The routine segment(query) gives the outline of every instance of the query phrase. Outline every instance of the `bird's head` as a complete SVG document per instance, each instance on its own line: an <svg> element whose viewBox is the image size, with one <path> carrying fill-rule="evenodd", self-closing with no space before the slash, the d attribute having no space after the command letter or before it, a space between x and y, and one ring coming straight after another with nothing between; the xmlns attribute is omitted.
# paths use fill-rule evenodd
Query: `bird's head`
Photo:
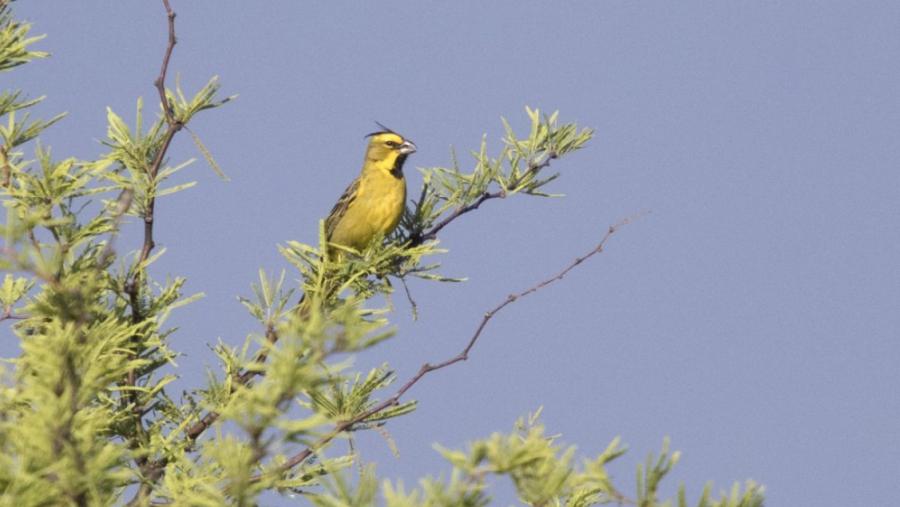
<svg viewBox="0 0 900 507"><path fill-rule="evenodd" d="M364 167L368 167L389 172L396 177L402 177L402 167L407 156L417 150L415 144L393 131L379 124L384 129L368 135L369 141L366 156L366 163Z"/></svg>

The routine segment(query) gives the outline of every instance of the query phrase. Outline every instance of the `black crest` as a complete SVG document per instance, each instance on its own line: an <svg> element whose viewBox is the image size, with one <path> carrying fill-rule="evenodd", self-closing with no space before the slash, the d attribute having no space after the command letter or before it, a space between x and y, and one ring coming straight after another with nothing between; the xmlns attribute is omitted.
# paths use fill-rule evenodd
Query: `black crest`
<svg viewBox="0 0 900 507"><path fill-rule="evenodd" d="M381 130L365 135L366 138L374 136L379 134L386 133L392 133L399 136L400 134L389 128L377 121L375 122Z"/></svg>

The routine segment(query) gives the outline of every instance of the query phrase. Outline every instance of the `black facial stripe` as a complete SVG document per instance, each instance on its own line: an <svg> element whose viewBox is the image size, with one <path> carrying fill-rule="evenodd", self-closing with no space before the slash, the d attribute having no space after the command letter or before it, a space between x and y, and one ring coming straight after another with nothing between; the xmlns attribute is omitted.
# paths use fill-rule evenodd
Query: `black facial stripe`
<svg viewBox="0 0 900 507"><path fill-rule="evenodd" d="M407 154L400 154L397 158L393 167L390 172L390 174L399 179L403 177L403 170L402 172L403 165L407 157Z"/></svg>

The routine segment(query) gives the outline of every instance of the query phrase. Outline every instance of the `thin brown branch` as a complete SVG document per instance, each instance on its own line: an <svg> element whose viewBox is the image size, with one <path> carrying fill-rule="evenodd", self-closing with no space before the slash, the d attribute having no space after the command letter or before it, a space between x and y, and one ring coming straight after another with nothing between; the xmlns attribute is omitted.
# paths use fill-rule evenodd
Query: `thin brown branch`
<svg viewBox="0 0 900 507"><path fill-rule="evenodd" d="M158 92L167 126L161 145L147 171L151 189L156 183L156 179L175 134L183 128L183 123L173 116L170 102L166 93L165 82L172 53L177 42L175 31L175 14L168 0L162 0L167 15L168 33L167 44L159 73L153 84ZM155 202L155 197L151 194L144 219L144 236L141 251L135 262L133 277L126 285L132 312L132 321L139 322L144 318L140 308L141 278L145 269L144 265L155 246L153 234ZM125 401L134 406L135 418L135 438L146 438L140 406L134 393L129 391ZM157 462L150 463L146 457L138 457L135 461L145 475L145 479L154 474L160 474L165 465L157 466ZM144 481L129 504L140 504L148 498L158 476L151 480ZM136 371L130 370L124 383L129 386L137 385ZM137 441L132 441L132 448L139 445ZM127 195L123 192L119 199Z"/></svg>
<svg viewBox="0 0 900 507"><path fill-rule="evenodd" d="M412 245L418 245L425 241L436 239L439 232L448 225L463 215L479 208L486 200L506 198L508 194L503 190L499 190L492 192L485 192L470 204L463 206L457 208L446 217L434 225L429 229L420 233L413 238ZM539 163L531 163L525 173L521 175L519 179L508 183L507 187L515 187L517 183L528 177L533 175L550 166L551 161L557 158L556 153L550 153Z"/></svg>
<svg viewBox="0 0 900 507"><path fill-rule="evenodd" d="M210 411L188 429L186 435L189 444L191 444L207 429L219 418L220 414L214 411ZM247 370L242 373L235 376L235 382L239 385L246 385L259 373L255 370ZM276 344L278 337L273 325L268 325L266 332L266 338L270 346ZM257 355L253 362L261 364L266 361L268 354L268 348L264 347Z"/></svg>
<svg viewBox="0 0 900 507"><path fill-rule="evenodd" d="M169 4L169 0L163 0L168 20L168 41L159 75L153 83L157 90L168 128L164 134L162 144L148 170L149 179L153 185L157 175L170 145L175 134L183 128L184 124L173 116L172 107L166 94L165 83L171 56L177 41L175 34L175 19L176 15ZM151 252L155 245L153 237L155 199L151 196L144 219L144 243L137 264L142 263L148 259Z"/></svg>
<svg viewBox="0 0 900 507"><path fill-rule="evenodd" d="M418 319L418 307L417 303L413 297L406 281L405 277L401 276L399 279L404 289L405 294L408 301L410 305L414 321Z"/></svg>
<svg viewBox="0 0 900 507"><path fill-rule="evenodd" d="M498 198L506 198L505 192L499 191L494 192L485 192L476 200L471 204L457 208L449 215L426 231L422 232L420 236L413 241L413 244L418 244L424 241L435 239L437 235L442 229L461 216L474 210L479 208L482 203L488 200Z"/></svg>
<svg viewBox="0 0 900 507"><path fill-rule="evenodd" d="M161 145L148 169L148 174L151 185L155 184L155 180L174 135L184 127L182 122L173 117L172 108L165 90L165 81L171 56L177 41L175 34L175 19L176 15L169 4L169 0L162 0L167 14L168 26L168 40L162 63L161 70L154 83L159 95L167 126ZM141 266L148 258L155 245L153 235L155 197L151 196L149 201L144 219L144 238L141 252L135 263L135 279L142 270ZM135 292L139 291L137 280L132 280L128 292Z"/></svg>
<svg viewBox="0 0 900 507"><path fill-rule="evenodd" d="M168 0L162 0L166 11L168 22L168 43L161 66L160 72L154 84L158 91L160 97L160 101L163 106L165 115L167 122L170 126L177 123L173 117L171 109L165 90L165 82L172 53L177 41L175 33L175 20L176 14L172 9Z"/></svg>
<svg viewBox="0 0 900 507"><path fill-rule="evenodd" d="M29 318L29 315L15 314L13 313L12 308L7 308L0 317L0 322L7 320L24 320Z"/></svg>
<svg viewBox="0 0 900 507"><path fill-rule="evenodd" d="M343 432L388 408L398 405L402 397L427 374L450 366L468 359L470 353L478 341L487 325L495 315L511 304L544 288L562 279L571 271L590 258L602 252L610 238L622 227L632 222L637 217L630 217L610 226L598 244L586 254L576 258L557 274L539 282L525 290L508 296L501 302L484 314L474 333L460 353L436 364L425 363L419 368L418 372L399 388L393 395L364 412L351 419L338 423L332 430L313 445L292 456L272 472L278 474L284 473L301 464ZM259 481L262 476L255 476L252 480Z"/></svg>

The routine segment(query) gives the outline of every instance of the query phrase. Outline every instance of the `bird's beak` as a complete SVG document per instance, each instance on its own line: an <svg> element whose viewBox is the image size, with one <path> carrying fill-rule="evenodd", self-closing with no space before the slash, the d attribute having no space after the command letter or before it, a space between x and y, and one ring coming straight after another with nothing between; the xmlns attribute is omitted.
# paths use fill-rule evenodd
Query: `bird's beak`
<svg viewBox="0 0 900 507"><path fill-rule="evenodd" d="M404 141L399 148L399 152L405 155L410 154L416 152L416 148L415 144L410 141Z"/></svg>

